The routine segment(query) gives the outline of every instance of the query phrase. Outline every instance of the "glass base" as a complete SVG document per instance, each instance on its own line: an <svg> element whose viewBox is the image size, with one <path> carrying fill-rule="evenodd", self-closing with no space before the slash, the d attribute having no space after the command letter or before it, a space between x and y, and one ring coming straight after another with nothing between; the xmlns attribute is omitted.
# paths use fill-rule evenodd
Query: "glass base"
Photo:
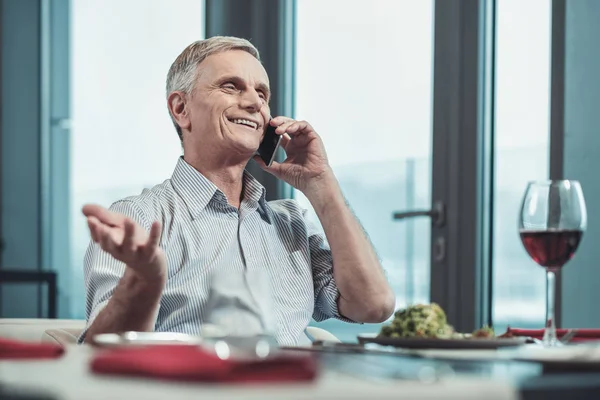
<svg viewBox="0 0 600 400"><path fill-rule="evenodd" d="M558 347L563 345L562 343L557 337L555 328L551 327L553 328L546 328L544 331L544 335L542 341L542 345L546 347Z"/></svg>

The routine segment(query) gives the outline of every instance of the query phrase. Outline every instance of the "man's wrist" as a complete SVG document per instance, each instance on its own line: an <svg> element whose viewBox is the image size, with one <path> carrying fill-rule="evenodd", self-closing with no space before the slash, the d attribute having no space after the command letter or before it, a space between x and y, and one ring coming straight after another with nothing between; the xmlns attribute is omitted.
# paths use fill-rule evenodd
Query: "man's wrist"
<svg viewBox="0 0 600 400"><path fill-rule="evenodd" d="M307 186L307 188L304 192L304 194L310 202L317 215L325 212L328 207L346 204L338 182L332 171L330 171L320 177L314 178Z"/></svg>
<svg viewBox="0 0 600 400"><path fill-rule="evenodd" d="M149 276L145 276L127 266L125 272L121 280L119 285L124 287L130 294L143 293L149 293L162 292L166 284L166 277L164 274L160 274Z"/></svg>
<svg viewBox="0 0 600 400"><path fill-rule="evenodd" d="M125 315L129 315L133 312L134 315L142 315L149 309L153 309L159 302L167 280L160 278L149 280L141 276L127 266L125 272L118 284L111 301L116 309Z"/></svg>

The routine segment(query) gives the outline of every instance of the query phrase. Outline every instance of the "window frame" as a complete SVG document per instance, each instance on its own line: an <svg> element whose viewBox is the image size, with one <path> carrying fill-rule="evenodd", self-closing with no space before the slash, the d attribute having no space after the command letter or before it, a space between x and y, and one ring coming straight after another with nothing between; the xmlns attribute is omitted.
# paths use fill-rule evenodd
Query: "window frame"
<svg viewBox="0 0 600 400"><path fill-rule="evenodd" d="M493 16L494 2L490 0L448 0L435 2L435 31L433 135L432 201L443 201L446 205L447 223L441 227L432 226L431 279L431 301L440 304L446 311L448 319L458 331L470 331L491 322L491 242L493 206L492 185L493 169L493 62ZM435 259L437 240L445 240L446 259L440 262Z"/></svg>

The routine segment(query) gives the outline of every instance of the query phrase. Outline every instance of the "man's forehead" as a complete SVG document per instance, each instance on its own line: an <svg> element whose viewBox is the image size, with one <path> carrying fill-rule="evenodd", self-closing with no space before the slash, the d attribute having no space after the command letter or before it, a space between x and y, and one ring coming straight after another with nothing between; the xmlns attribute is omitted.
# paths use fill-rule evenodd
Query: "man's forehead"
<svg viewBox="0 0 600 400"><path fill-rule="evenodd" d="M260 61L247 52L240 50L235 50L214 54L208 57L199 65L201 71L200 76L208 80L217 80L225 76L235 76L247 80L269 85L269 78L265 70Z"/></svg>

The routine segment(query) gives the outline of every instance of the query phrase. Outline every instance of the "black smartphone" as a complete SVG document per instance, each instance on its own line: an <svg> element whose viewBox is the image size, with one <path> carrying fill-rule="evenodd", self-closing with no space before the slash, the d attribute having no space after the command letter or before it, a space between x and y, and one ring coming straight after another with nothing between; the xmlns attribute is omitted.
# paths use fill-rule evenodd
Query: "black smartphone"
<svg viewBox="0 0 600 400"><path fill-rule="evenodd" d="M279 147L281 140L282 136L275 133L276 128L272 126L268 122L265 132L264 136L260 145L257 152L261 158L267 166L271 166L271 165L275 158L276 152Z"/></svg>

